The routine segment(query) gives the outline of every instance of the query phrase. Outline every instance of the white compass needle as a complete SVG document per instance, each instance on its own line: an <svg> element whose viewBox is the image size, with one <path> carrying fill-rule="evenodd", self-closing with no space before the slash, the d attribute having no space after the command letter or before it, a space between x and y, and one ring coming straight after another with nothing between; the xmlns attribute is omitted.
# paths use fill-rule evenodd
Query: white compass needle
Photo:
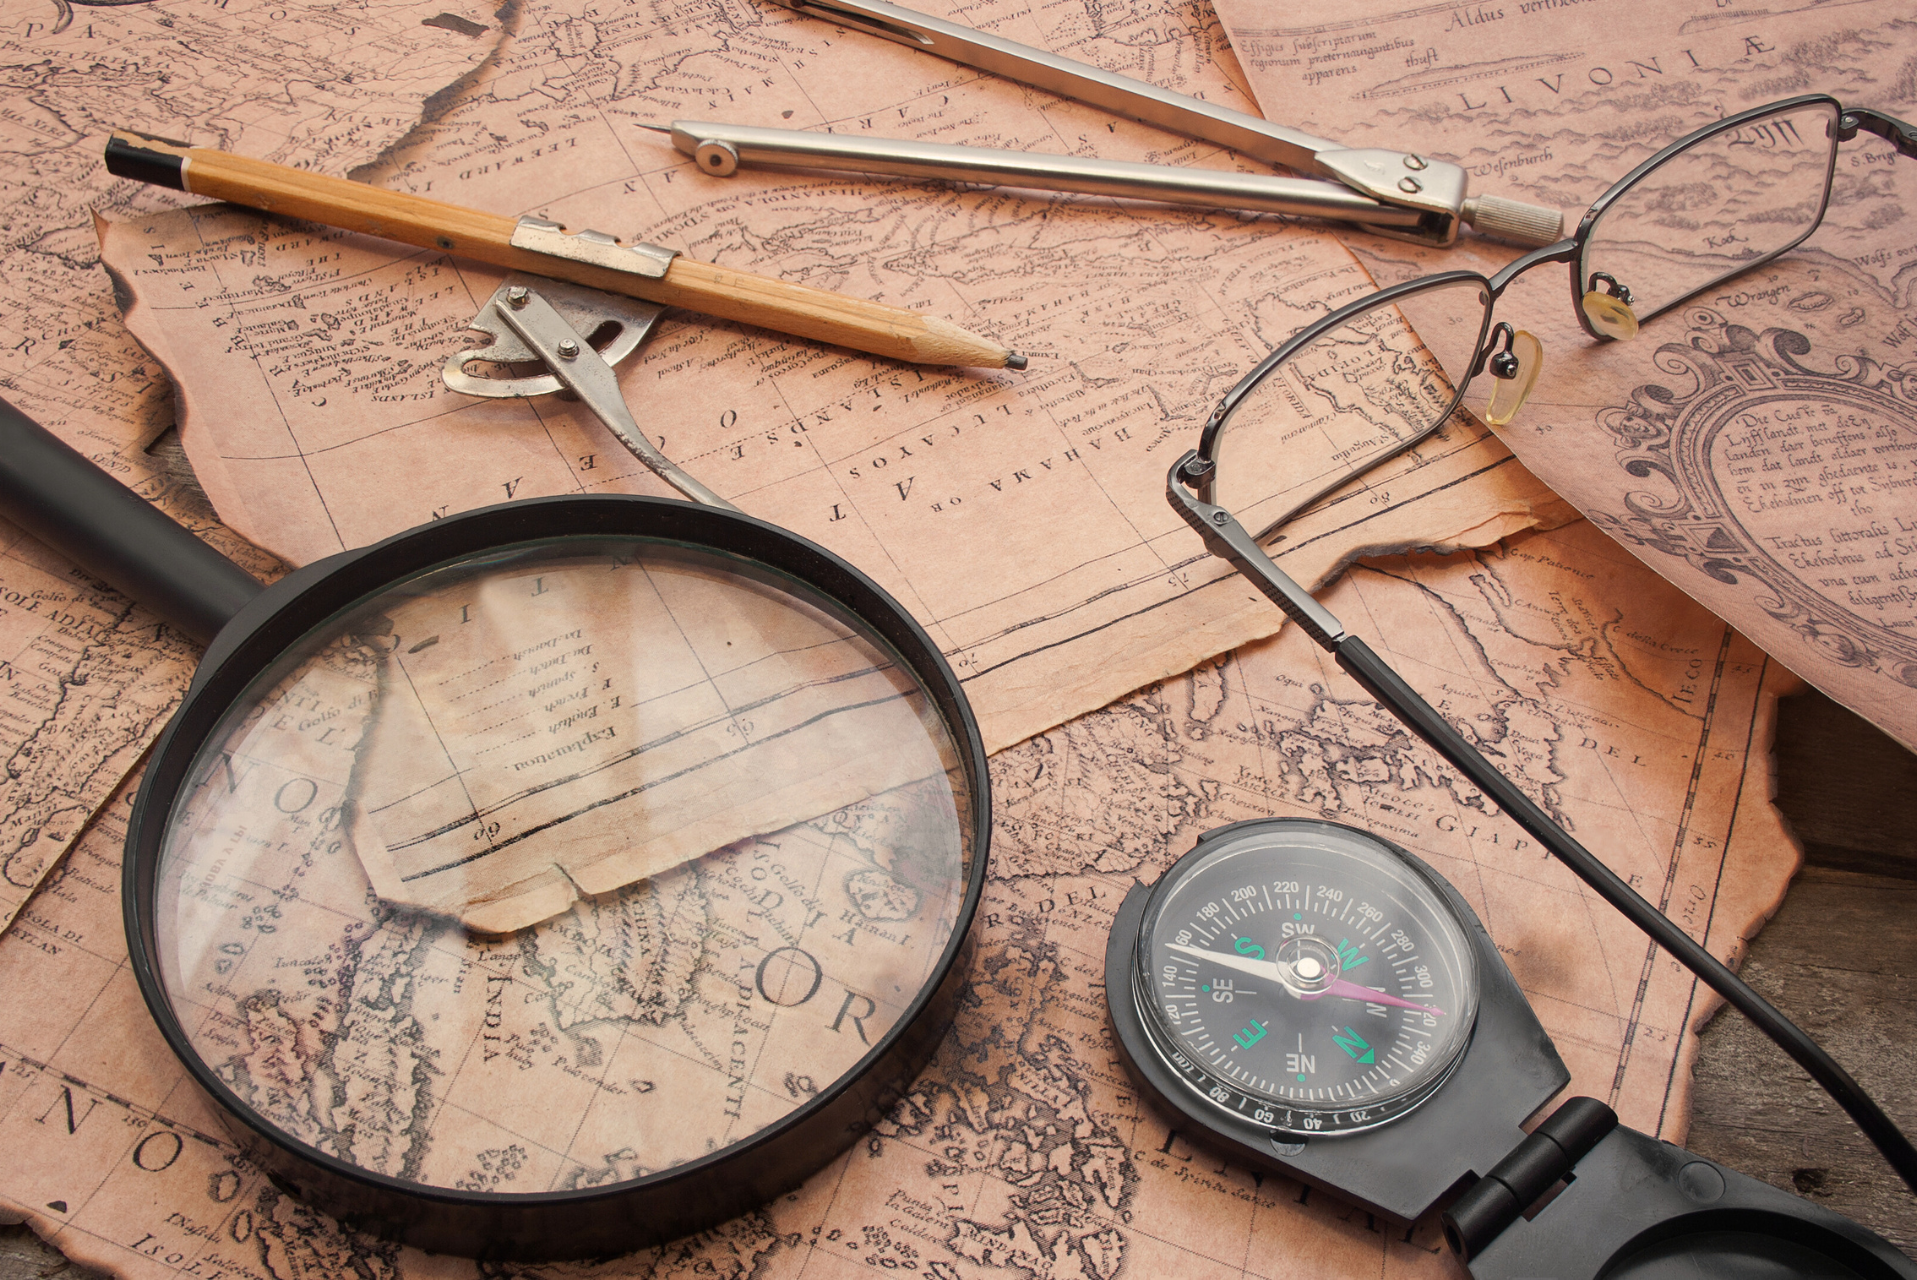
<svg viewBox="0 0 1917 1280"><path fill-rule="evenodd" d="M1220 953L1178 944L1167 944L1165 949L1207 961L1253 976L1278 980L1282 984L1284 980L1283 974L1275 962L1227 953Z"/></svg>

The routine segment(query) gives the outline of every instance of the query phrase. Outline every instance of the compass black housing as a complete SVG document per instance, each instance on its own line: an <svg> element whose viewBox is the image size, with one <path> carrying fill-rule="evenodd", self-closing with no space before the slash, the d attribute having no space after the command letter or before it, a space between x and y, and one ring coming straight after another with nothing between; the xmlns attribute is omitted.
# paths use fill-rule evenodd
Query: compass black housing
<svg viewBox="0 0 1917 1280"><path fill-rule="evenodd" d="M1475 913L1450 884L1421 860L1393 843L1342 825L1306 819L1266 819L1228 825L1207 833L1156 885L1136 884L1116 913L1108 944L1105 975L1108 1006L1122 1055L1146 1094L1168 1114L1184 1119L1183 1132L1202 1135L1227 1153L1322 1188L1399 1224L1409 1224L1454 1188L1490 1170L1523 1136L1520 1125L1568 1084L1569 1073ZM1193 1071L1175 1071L1148 1031L1133 992L1143 925L1151 899L1195 860L1210 860L1243 840L1300 830L1356 834L1401 860L1438 892L1457 917L1476 956L1479 987L1476 1020L1470 1043L1444 1080L1416 1106L1385 1124L1360 1132L1301 1139L1222 1110L1205 1097Z"/></svg>
<svg viewBox="0 0 1917 1280"><path fill-rule="evenodd" d="M1568 1099L1526 1136L1518 1127L1568 1084L1569 1073L1476 915L1444 878L1396 844L1349 827L1307 819L1264 819L1208 831L1155 885L1135 884L1116 913L1106 953L1106 997L1118 1044L1134 1078L1187 1138L1257 1167L1277 1170L1403 1225L1445 1200L1445 1238L1476 1280L1915 1280L1917 1265L1882 1238L1842 1216L1673 1145L1620 1125L1609 1107L1593 1098ZM1307 848L1327 832L1357 837L1412 868L1447 903L1477 957L1478 1007L1468 1046L1437 1085L1372 1128L1300 1138L1233 1113L1234 1091L1205 1078L1204 1068L1147 1029L1153 1014L1140 1008L1138 949L1147 945L1153 905L1176 899L1180 881L1237 853Z"/></svg>
<svg viewBox="0 0 1917 1280"><path fill-rule="evenodd" d="M1597 1275L1609 1280L1913 1280L1917 1265L1887 1241L1839 1214L1673 1145L1617 1124L1608 1107L1589 1098L1572 1098L1444 1215L1445 1234L1454 1251L1468 1261L1473 1280L1574 1280ZM1559 1193L1523 1212L1534 1193L1545 1194L1556 1183Z"/></svg>

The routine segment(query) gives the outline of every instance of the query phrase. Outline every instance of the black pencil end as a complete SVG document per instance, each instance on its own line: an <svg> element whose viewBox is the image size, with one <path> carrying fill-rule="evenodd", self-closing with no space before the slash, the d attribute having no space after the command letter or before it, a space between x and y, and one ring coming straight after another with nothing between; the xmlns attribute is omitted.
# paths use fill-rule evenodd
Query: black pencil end
<svg viewBox="0 0 1917 1280"><path fill-rule="evenodd" d="M184 167L185 157L169 151L139 145L137 139L143 136L120 130L111 137L105 149L105 167L110 174L176 190L185 191ZM153 141L184 147L185 144L157 138Z"/></svg>

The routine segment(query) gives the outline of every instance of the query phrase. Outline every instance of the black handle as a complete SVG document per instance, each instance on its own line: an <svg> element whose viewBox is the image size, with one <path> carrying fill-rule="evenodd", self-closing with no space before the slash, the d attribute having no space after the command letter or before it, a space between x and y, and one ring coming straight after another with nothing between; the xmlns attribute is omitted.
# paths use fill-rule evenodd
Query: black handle
<svg viewBox="0 0 1917 1280"><path fill-rule="evenodd" d="M1853 1078L1803 1031L1569 835L1496 768L1361 639L1348 636L1335 644L1336 662L1381 703L1477 785L1503 810L1594 890L1773 1039L1839 1103L1911 1189L1917 1190L1917 1149Z"/></svg>
<svg viewBox="0 0 1917 1280"><path fill-rule="evenodd" d="M247 603L264 589L252 576L4 400L0 398L0 513L86 570L142 604L185 635L204 645Z"/></svg>

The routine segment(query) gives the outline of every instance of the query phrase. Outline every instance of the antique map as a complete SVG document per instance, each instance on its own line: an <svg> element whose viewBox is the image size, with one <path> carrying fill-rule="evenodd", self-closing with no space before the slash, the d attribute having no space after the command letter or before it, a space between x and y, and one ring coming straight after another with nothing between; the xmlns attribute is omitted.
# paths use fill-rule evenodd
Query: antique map
<svg viewBox="0 0 1917 1280"><path fill-rule="evenodd" d="M1567 304L1562 266L1539 269L1508 292L1498 315L1540 334L1548 355L1530 404L1502 435L1531 469L1675 583L1729 620L1787 666L1910 745L1917 745L1916 479L1907 460L1917 445L1912 343L1917 332L1916 162L1867 132L1840 146L1824 222L1800 249L1656 319L1630 344L1593 345ZM1334 20L1274 23L1273 9L1236 0L1217 3L1257 97L1279 118L1350 144L1419 147L1467 166L1474 187L1564 209L1569 233L1591 201L1659 147L1721 117L1795 94L1819 92L1908 119L1917 113L1917 62L1909 7L1883 0L1754 7L1724 1L1633 6L1625 23L1616 4L1521 0L1395 9L1387 3L1341 4ZM1384 283L1465 264L1492 271L1516 253L1475 237L1444 255L1354 234L1346 239ZM1815 183L1788 204L1721 227L1716 242L1752 249L1814 211ZM1727 214L1760 185L1756 170L1714 180ZM1705 222L1722 216L1693 202L1667 217ZM1825 140L1807 135L1800 150L1813 153Z"/></svg>
<svg viewBox="0 0 1917 1280"><path fill-rule="evenodd" d="M60 858L152 741L184 691L197 655L192 646L140 607L91 581L12 525L0 526L0 741L6 772L0 779L0 930L10 922L49 868Z"/></svg>
<svg viewBox="0 0 1917 1280"><path fill-rule="evenodd" d="M168 380L121 326L109 282L99 268L93 209L127 213L179 204L174 194L108 177L99 159L109 129L136 119L154 131L213 134L266 154L295 155L340 173L372 160L416 121L426 100L478 66L502 35L482 6L462 3L280 6L245 0L179 11L141 4L104 6L49 0L14 6L0 36L0 222L5 238L5 290L0 292L0 395L257 572L271 572L272 562L225 531L143 451L171 422ZM186 684L196 654L150 615L87 579L37 543L7 526L0 565L0 737L8 768L0 789L0 925L12 914L158 732Z"/></svg>
<svg viewBox="0 0 1917 1280"><path fill-rule="evenodd" d="M823 543L878 579L928 628L959 670L994 750L1263 633L1278 619L1206 559L1162 499L1164 477L1220 394L1289 330L1366 282L1329 231L1272 219L813 175L705 176L644 125L687 115L1227 166L1228 156L815 20L760 4L718 6L660 20L649 9L600 10L565 0L525 8L517 35L469 95L368 177L388 186L483 209L543 216L674 247L693 257L930 311L1032 355L1026 374L910 367L677 314L621 372L626 399L665 454L745 510ZM112 224L103 250L132 297L127 321L180 384L184 443L224 520L295 563L369 541L451 510L558 492L661 492L659 484L576 404L477 401L447 392L438 371L499 279L467 262L216 207ZM1359 552L1416 545L1480 545L1563 512L1490 437L1462 429L1428 444L1291 532L1286 568L1313 583ZM968 9L965 20L1179 88L1243 103L1222 67L1216 30L1194 14L1111 17L1072 4L1036 14L1005 5Z"/></svg>
<svg viewBox="0 0 1917 1280"><path fill-rule="evenodd" d="M1290 1181L1222 1162L1139 1102L1106 1035L1102 960L1111 912L1135 877L1153 878L1209 826L1270 813L1323 816L1378 830L1418 852L1454 882L1484 920L1573 1071L1572 1090L1610 1100L1629 1124L1681 1140L1693 1035L1713 1003L1704 991L1485 804L1291 629L1003 752L992 761L998 826L968 996L939 1057L879 1131L788 1197L672 1246L606 1262L521 1266L431 1257L346 1231L278 1191L240 1160L151 1027L126 968L115 893L125 804L113 804L0 944L0 980L23 995L0 1011L0 1128L10 1152L0 1190L71 1256L128 1277L368 1277L855 1276L878 1269L965 1280L1003 1277L1457 1275L1433 1224L1395 1231ZM1350 572L1326 601L1514 768L1528 790L1648 895L1725 957L1780 896L1795 854L1767 800L1767 738L1780 672L1746 641L1644 569L1588 523L1474 553L1378 561ZM529 1001L508 1058L515 1079L629 1091L610 1057L591 1067L580 1053L627 1020L690 1036L726 1013L684 998L713 972L695 944L651 950L643 1003L590 963L592 941L565 927L507 945L496 966L528 988L579 973L575 1004ZM668 910L711 922L741 918L725 879L674 875L621 910L631 940ZM358 1005L358 1044L406 1052L424 996ZM473 1185L510 1187L555 1174L510 1141L465 1175ZM410 954L399 939L340 960L329 979L377 984ZM362 1126L353 1139L430 1160L433 1131Z"/></svg>
<svg viewBox="0 0 1917 1280"><path fill-rule="evenodd" d="M263 41L291 30L332 93L425 65L385 53L403 33L465 57L408 103L314 109L282 80L248 121L290 108L309 128L217 129L216 87L256 83L223 68L166 82L204 96L176 117L101 117L262 155L360 166L418 120L420 99L487 56L503 22L519 33L370 177L489 209L537 211L950 316L1035 354L1024 379L906 370L680 317L626 373L627 396L677 459L752 510L822 540L881 578L954 654L999 746L1051 729L995 760L999 833L968 1005L922 1084L876 1135L790 1196L690 1240L613 1263L521 1268L429 1257L346 1231L274 1189L236 1154L157 1036L125 967L117 891L127 784L0 942L0 1124L8 1140L0 1197L73 1256L128 1276L827 1275L898 1269L935 1276L1445 1274L1453 1268L1431 1229L1389 1235L1341 1205L1209 1157L1139 1104L1104 1039L1100 965L1109 910L1134 875L1154 875L1208 825L1273 811L1323 814L1385 830L1453 876L1500 940L1585 1090L1609 1099L1638 1127L1682 1136L1690 1038L1707 1005L1691 982L1580 891L1290 633L1058 726L1062 718L1272 630L1277 615L1211 566L1162 506L1163 473L1222 386L1335 292L1364 284L1327 246L1274 223L981 192L748 178L691 196L692 172L629 123L695 115L852 128L906 134L1229 165L1229 158L763 7L462 9L435 3L376 30L233 25ZM597 429L566 404L483 411L395 398L426 390L492 282L463 266L231 213L152 214L171 198L117 183L121 276L152 311L143 333L180 371L189 445L229 520L302 561L460 507L532 493L647 486ZM1780 686L1761 655L1581 525L1477 553L1357 570L1328 601L1428 693L1467 713L1548 807L1725 955L1780 893L1793 855L1763 797L1770 699ZM687 873L575 923L498 963L515 981L577 984L527 1015L499 1069L609 1102L631 1083L582 1063L607 1026L700 1036L718 1014L692 994L719 963L701 947L659 947L644 983L593 968L680 918L746 916L728 884ZM1299 577L1320 581L1361 551L1427 542L1484 545L1561 509L1493 440L1454 434L1329 503L1278 545ZM31 348L48 371L36 393L10 371L6 394L93 453L146 473L138 448L166 425L158 366L121 339L104 308ZM1242 105L1209 15L1072 6L966 20ZM44 42L134 22L159 39L188 14L48 1ZM484 1187L570 1172L523 1142L505 1141L453 1175ZM377 984L431 951L386 934L314 981ZM876 930L916 903L867 866L846 875L847 910ZM407 1053L410 1010L386 1004L351 1027L364 1045ZM106 291L72 237L67 267L36 315ZM400 1125L350 1135L394 1160L428 1159L434 1134ZM186 377L232 345L241 373ZM991 424L986 449L931 454ZM218 31L202 31L165 57L198 58ZM270 1001L257 1001L259 1045L275 1044ZM182 301L201 279L218 286L219 306ZM624 1176L616 1148L580 1177ZM217 426L278 430L209 444ZM66 375L63 351L106 342ZM60 154L97 167L93 139ZM21 85L56 64L28 54ZM782 447L817 471L767 462Z"/></svg>

